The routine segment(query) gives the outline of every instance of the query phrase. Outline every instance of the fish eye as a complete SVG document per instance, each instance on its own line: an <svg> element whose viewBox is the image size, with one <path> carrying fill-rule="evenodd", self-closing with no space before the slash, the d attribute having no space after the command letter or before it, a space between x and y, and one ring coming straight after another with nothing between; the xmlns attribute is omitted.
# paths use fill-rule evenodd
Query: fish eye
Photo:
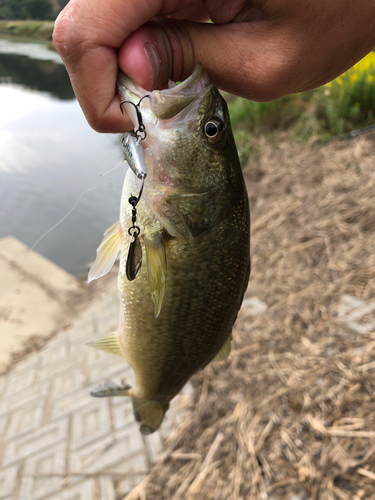
<svg viewBox="0 0 375 500"><path fill-rule="evenodd" d="M207 138L209 142L214 143L216 143L222 138L224 130L224 125L222 121L216 118L211 118L206 121L206 122L204 126L204 131Z"/></svg>

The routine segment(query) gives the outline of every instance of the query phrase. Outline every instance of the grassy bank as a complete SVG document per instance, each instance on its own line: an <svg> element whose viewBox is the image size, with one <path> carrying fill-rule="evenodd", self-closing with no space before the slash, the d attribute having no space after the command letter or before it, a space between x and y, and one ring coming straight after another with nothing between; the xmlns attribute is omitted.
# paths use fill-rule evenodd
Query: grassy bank
<svg viewBox="0 0 375 500"><path fill-rule="evenodd" d="M278 141L280 138L298 142L317 141L323 142L333 137L342 137L355 130L370 126L375 125L375 52L371 52L364 58L342 75L334 80L319 88L303 93L285 96L272 102L255 102L231 96L227 96L232 124L242 163L246 164L247 160L258 143L256 138L265 134L269 140L274 136Z"/></svg>
<svg viewBox="0 0 375 500"><path fill-rule="evenodd" d="M54 21L46 21L24 20L11 21L7 20L0 20L0 35L7 36L12 36L20 38L25 37L34 39L39 40L52 41L52 34L54 25Z"/></svg>

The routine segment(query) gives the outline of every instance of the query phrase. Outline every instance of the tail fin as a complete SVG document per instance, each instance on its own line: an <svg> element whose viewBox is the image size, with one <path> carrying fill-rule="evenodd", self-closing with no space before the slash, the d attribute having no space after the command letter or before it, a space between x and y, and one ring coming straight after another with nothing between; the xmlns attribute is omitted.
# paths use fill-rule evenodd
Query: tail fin
<svg viewBox="0 0 375 500"><path fill-rule="evenodd" d="M166 412L170 404L162 405L157 401L137 398L134 397L134 393L130 386L124 382L120 385L112 381L108 381L94 388L91 392L91 396L96 397L128 396L133 398L133 410L136 421L140 423L140 432L145 435L148 435L156 431L160 426Z"/></svg>
<svg viewBox="0 0 375 500"><path fill-rule="evenodd" d="M160 426L169 405L162 406L159 402L155 400L137 399L133 399L133 409L134 415L136 420L141 423L140 430L143 435L148 435L156 431Z"/></svg>

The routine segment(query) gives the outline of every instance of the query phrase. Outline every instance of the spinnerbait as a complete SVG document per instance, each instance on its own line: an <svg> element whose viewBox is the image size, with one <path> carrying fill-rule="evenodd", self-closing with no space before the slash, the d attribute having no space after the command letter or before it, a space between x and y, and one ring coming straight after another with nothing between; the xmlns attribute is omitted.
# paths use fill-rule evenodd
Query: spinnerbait
<svg viewBox="0 0 375 500"><path fill-rule="evenodd" d="M133 281L139 273L142 262L142 248L139 240L140 228L136 225L137 214L136 207L141 198L147 173L142 146L140 142L145 139L147 135L139 107L142 99L150 96L144 96L136 105L130 101L122 101L119 106L123 115L122 105L126 103L132 104L136 110L138 122L138 130L127 132L122 139L122 147L124 158L136 176L143 182L138 197L132 195L128 200L132 208L132 225L128 230L130 237L130 241L126 259L126 276L129 281Z"/></svg>

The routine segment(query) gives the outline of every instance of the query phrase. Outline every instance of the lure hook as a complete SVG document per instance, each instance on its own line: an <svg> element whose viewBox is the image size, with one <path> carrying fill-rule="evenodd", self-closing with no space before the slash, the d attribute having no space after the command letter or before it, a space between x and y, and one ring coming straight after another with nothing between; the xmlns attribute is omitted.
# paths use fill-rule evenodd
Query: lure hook
<svg viewBox="0 0 375 500"><path fill-rule="evenodd" d="M124 112L122 106L127 103L132 104L135 108L137 116L138 124L138 129L134 132L136 136L138 141L144 140L147 136L141 112L139 108L141 103L143 99L147 98L151 98L150 95L145 95L139 100L137 104L134 104L132 101L126 100L120 102L120 109L122 114L124 114Z"/></svg>

